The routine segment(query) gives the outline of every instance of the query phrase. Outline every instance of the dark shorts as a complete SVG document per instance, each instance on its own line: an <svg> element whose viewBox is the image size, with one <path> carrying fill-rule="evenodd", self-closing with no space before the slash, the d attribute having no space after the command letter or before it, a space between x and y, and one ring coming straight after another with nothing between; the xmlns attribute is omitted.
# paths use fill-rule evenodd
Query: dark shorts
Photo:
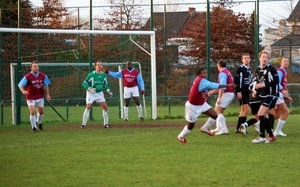
<svg viewBox="0 0 300 187"><path fill-rule="evenodd" d="M240 105L249 104L250 97L250 93L248 92L243 92L241 93L242 95L242 99L239 100Z"/></svg>
<svg viewBox="0 0 300 187"><path fill-rule="evenodd" d="M256 115L258 112L261 105L261 102L259 101L255 102L250 102L250 106L252 114L252 115Z"/></svg>
<svg viewBox="0 0 300 187"><path fill-rule="evenodd" d="M269 109L273 109L275 107L276 103L278 97L274 96L268 96L266 97L260 99L262 99L261 101L261 105L262 105L269 108Z"/></svg>

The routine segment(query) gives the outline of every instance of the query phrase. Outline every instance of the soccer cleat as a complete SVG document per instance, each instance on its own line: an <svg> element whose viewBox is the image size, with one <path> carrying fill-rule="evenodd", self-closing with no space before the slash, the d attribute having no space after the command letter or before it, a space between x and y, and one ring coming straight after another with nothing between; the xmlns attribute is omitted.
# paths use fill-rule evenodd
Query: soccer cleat
<svg viewBox="0 0 300 187"><path fill-rule="evenodd" d="M143 117L142 117L140 117L140 121L142 121L143 123L144 119Z"/></svg>
<svg viewBox="0 0 300 187"><path fill-rule="evenodd" d="M218 131L220 132L215 133L215 135L228 135L228 131L222 130Z"/></svg>
<svg viewBox="0 0 300 187"><path fill-rule="evenodd" d="M240 129L241 134L242 132L242 136L246 136L247 134L247 129L245 125L246 124L241 124Z"/></svg>
<svg viewBox="0 0 300 187"><path fill-rule="evenodd" d="M32 130L32 132L37 132L37 128L35 127L33 127Z"/></svg>
<svg viewBox="0 0 300 187"><path fill-rule="evenodd" d="M215 128L217 129L215 129L209 131L215 133L220 131L218 130L220 129Z"/></svg>
<svg viewBox="0 0 300 187"><path fill-rule="evenodd" d="M86 125L81 125L81 129L85 129L86 127Z"/></svg>
<svg viewBox="0 0 300 187"><path fill-rule="evenodd" d="M105 127L103 128L112 128L111 125L107 124L103 126Z"/></svg>
<svg viewBox="0 0 300 187"><path fill-rule="evenodd" d="M40 130L43 130L43 128L42 124L39 124L38 127Z"/></svg>
<svg viewBox="0 0 300 187"><path fill-rule="evenodd" d="M124 118L124 121L127 122L129 120L126 118Z"/></svg>
<svg viewBox="0 0 300 187"><path fill-rule="evenodd" d="M202 129L201 127L200 131L203 133L205 133L209 135L210 136L214 136L215 135L214 132L211 131L207 129Z"/></svg>
<svg viewBox="0 0 300 187"><path fill-rule="evenodd" d="M265 143L270 143L276 140L276 136L270 136L266 139Z"/></svg>
<svg viewBox="0 0 300 187"><path fill-rule="evenodd" d="M242 133L240 129L235 129L235 133L238 134Z"/></svg>
<svg viewBox="0 0 300 187"><path fill-rule="evenodd" d="M179 137L178 135L177 140L183 144L186 144L187 142L187 140L183 137Z"/></svg>
<svg viewBox="0 0 300 187"><path fill-rule="evenodd" d="M274 133L274 136L281 136L286 137L288 135L286 134L285 134L281 131L274 131L273 135Z"/></svg>
<svg viewBox="0 0 300 187"><path fill-rule="evenodd" d="M267 139L262 137L258 137L255 139L251 141L254 143L264 143L266 140Z"/></svg>

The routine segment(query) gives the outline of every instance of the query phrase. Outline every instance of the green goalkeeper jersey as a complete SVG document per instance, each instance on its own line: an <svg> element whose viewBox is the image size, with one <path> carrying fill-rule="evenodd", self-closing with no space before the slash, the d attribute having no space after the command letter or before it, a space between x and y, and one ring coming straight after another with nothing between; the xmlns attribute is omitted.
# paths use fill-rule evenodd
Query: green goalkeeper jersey
<svg viewBox="0 0 300 187"><path fill-rule="evenodd" d="M110 91L110 88L108 83L107 76L104 72L98 73L96 71L92 71L92 72L88 74L86 78L82 84L85 89L88 90L90 88L95 88L96 90L96 92L100 92L106 90L106 91Z"/></svg>

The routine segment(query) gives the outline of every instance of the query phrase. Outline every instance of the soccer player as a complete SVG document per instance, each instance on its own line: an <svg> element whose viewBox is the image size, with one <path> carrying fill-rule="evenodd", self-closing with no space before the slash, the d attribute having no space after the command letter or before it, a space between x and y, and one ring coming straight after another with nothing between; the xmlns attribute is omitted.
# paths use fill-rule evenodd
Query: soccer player
<svg viewBox="0 0 300 187"><path fill-rule="evenodd" d="M84 110L81 128L85 130L87 122L93 102L95 102L99 104L102 108L103 122L104 128L111 128L111 125L109 124L108 107L103 92L105 89L111 98L113 94L110 90L106 74L102 72L102 62L98 60L98 61L95 62L95 70L88 74L86 78L82 84L83 86L86 90L86 109Z"/></svg>
<svg viewBox="0 0 300 187"><path fill-rule="evenodd" d="M47 75L39 71L39 65L37 61L33 61L30 66L31 72L25 75L19 83L18 86L21 92L25 95L27 103L30 113L30 121L32 128L32 132L36 132L37 130L37 124L39 128L39 129L43 131L42 120L44 116L44 96L49 102L50 98L49 89L50 81ZM37 109L37 116L35 116L35 106Z"/></svg>
<svg viewBox="0 0 300 187"><path fill-rule="evenodd" d="M187 123L187 124L183 129L179 135L177 137L178 141L184 144L188 142L187 141L185 137L189 134L194 127L196 121L199 116L203 113L215 120L219 117L219 114L214 110L211 107L206 101L207 101L207 91L209 90L222 88L229 87L233 87L234 85L233 83L224 85L217 83L208 81L206 78L207 77L207 73L205 69L201 68L202 69L198 69L196 73L197 75L190 90L188 100L185 104L185 116ZM206 124L201 127L201 132L206 133L210 136L214 136L214 133L209 130L210 126Z"/></svg>
<svg viewBox="0 0 300 187"><path fill-rule="evenodd" d="M227 88L216 89L208 92L208 96L210 96L213 94L218 93L218 97L215 106L215 110L218 114L217 122L216 120L212 118L208 118L207 122L205 123L209 126L210 126L216 122L216 129L215 129L211 131L215 133L215 135L227 135L229 132L226 123L225 118L223 114L224 110L228 107L234 98L234 87L225 87ZM224 85L229 84L233 84L234 80L229 70L226 68L227 64L225 60L219 60L217 64L218 70L219 70L218 81L219 83Z"/></svg>
<svg viewBox="0 0 300 187"><path fill-rule="evenodd" d="M288 91L287 90L287 82L288 84L287 77L287 73L286 69L289 65L289 61L287 58L283 57L282 57L281 61L281 65L277 70L279 78L279 80L280 86L279 84L280 92L280 96L277 101L276 104L276 106L274 110L275 114L275 119L279 118L277 126L274 132L274 135L277 136L287 136L286 134L282 132L282 129L285 123L287 118L289 115L289 110L285 102L285 100L289 102L293 100L292 99L289 95Z"/></svg>
<svg viewBox="0 0 300 187"><path fill-rule="evenodd" d="M239 115L237 124L235 132L238 133L240 132L240 126L241 124L246 122L248 113L249 113L249 108L250 92L249 87L252 81L252 72L249 66L250 64L250 56L247 52L241 55L242 64L238 67L238 68L235 74L234 80L235 86L236 84L235 93L239 101L241 107L241 111Z"/></svg>
<svg viewBox="0 0 300 187"><path fill-rule="evenodd" d="M264 143L262 142L269 143L275 141L276 139L271 129L271 125L268 119L267 120L268 112L268 111L274 108L278 97L279 97L279 80L277 71L272 65L268 63L269 58L269 54L265 51L261 51L259 54L259 60L260 64L256 71L257 79L258 77L258 82L255 82L255 89L258 90L258 96L261 100L261 105L258 112L258 115L260 123L260 132L259 137L255 138L257 139L252 140L253 143ZM269 136L266 140L265 135L265 129L269 135ZM257 93L255 92L253 93L254 97Z"/></svg>
<svg viewBox="0 0 300 187"><path fill-rule="evenodd" d="M142 96L143 95L145 94L145 90L144 81L140 73L132 66L132 62L127 60L126 64L126 68L125 68L118 72L113 72L106 69L103 69L104 72L109 75L115 78L121 78L123 79L124 91L125 104L124 109L124 121L128 121L129 103L132 96L135 102L139 117L141 121L144 121L144 118L142 114L142 105L141 107L139 96L140 96L139 91L139 87L141 91Z"/></svg>

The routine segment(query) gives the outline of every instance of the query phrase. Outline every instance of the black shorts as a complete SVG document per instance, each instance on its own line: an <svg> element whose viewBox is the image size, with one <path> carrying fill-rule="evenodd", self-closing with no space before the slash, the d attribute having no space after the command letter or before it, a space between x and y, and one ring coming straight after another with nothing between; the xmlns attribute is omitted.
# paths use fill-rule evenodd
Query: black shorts
<svg viewBox="0 0 300 187"><path fill-rule="evenodd" d="M277 99L279 98L275 96L267 96L260 99L262 99L261 101L261 105L262 105L269 108L269 109L273 109L275 107Z"/></svg>
<svg viewBox="0 0 300 187"><path fill-rule="evenodd" d="M248 92L241 92L242 96L242 99L239 100L240 105L249 104L250 97L250 93Z"/></svg>
<svg viewBox="0 0 300 187"><path fill-rule="evenodd" d="M255 102L250 102L250 106L252 114L252 115L256 115L258 112L261 105L261 102L259 101Z"/></svg>

